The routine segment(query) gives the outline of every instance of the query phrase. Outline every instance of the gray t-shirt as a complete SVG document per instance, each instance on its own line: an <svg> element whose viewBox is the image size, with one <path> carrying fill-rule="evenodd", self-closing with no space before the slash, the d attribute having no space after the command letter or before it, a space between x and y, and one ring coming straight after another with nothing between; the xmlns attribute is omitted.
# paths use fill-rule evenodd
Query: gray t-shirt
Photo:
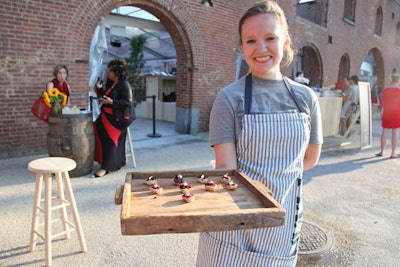
<svg viewBox="0 0 400 267"><path fill-rule="evenodd" d="M359 100L359 93L358 86L356 85L350 85L349 88L349 92L350 90L351 97L350 99L352 103L354 103L358 104Z"/></svg>
<svg viewBox="0 0 400 267"><path fill-rule="evenodd" d="M217 95L212 108L210 116L209 129L209 141L211 146L222 143L231 142L236 143L242 128L242 117L244 113L245 76L221 90ZM285 85L283 80L273 80L258 78L253 76L251 114L273 113L292 112L300 112L297 106ZM294 82L288 79L290 85L291 85L300 105L310 117L310 124L311 128L310 139L310 144L322 144L323 140L321 116L319 104L317 95L308 87Z"/></svg>

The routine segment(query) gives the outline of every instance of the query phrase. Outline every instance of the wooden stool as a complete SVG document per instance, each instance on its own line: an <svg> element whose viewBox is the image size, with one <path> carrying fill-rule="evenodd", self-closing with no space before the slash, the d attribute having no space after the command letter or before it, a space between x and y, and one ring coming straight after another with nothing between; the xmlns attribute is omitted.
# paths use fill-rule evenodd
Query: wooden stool
<svg viewBox="0 0 400 267"><path fill-rule="evenodd" d="M45 256L46 266L51 266L52 262L52 239L59 236L65 236L65 240L69 238L71 232L76 230L82 251L87 251L86 245L72 188L68 172L76 167L76 162L72 159L60 157L49 157L31 161L28 165L29 170L36 173L36 182L31 230L30 243L30 251L35 251L36 247L36 237L40 237L45 243ZM52 211L60 208L61 216L61 221L64 231L52 235L52 223L60 220L52 220ZM38 224L40 211L44 213L44 235L40 233ZM52 174L54 174L56 179L58 194L57 196L52 196ZM70 206L75 224L68 221L66 207ZM41 199L43 178L45 182L44 198ZM58 205L52 206L52 200L58 200ZM63 184L65 186L67 198L69 200L65 200ZM42 202L44 202L44 208L40 207Z"/></svg>
<svg viewBox="0 0 400 267"><path fill-rule="evenodd" d="M126 149L126 157L131 157L132 163L133 168L136 168L136 163L133 148L131 136L129 126L127 129L127 138L126 142L128 145Z"/></svg>

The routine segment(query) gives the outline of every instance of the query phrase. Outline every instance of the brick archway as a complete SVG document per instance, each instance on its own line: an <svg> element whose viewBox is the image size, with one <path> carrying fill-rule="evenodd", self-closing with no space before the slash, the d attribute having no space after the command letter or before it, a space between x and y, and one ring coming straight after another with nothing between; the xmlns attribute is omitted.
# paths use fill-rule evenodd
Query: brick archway
<svg viewBox="0 0 400 267"><path fill-rule="evenodd" d="M69 44L66 49L70 59L71 63L81 74L80 78L81 88L86 88L89 75L87 66L89 57L90 44L91 38L97 26L101 21L103 16L107 15L113 9L123 6L134 6L142 9L157 17L170 34L176 50L177 60L176 89L177 96L176 108L185 111L176 114L185 115L181 118L177 117L176 121L177 125L176 130L182 133L196 133L197 126L193 127L193 124L198 124L198 122L192 121L190 109L193 101L192 84L193 56L190 42L183 26L176 17L168 8L147 0L129 0L116 3L111 0L100 2L96 7L90 6L85 2L81 2L78 13L75 13L68 28L67 36L69 36ZM186 5L182 5L178 12L185 12ZM92 14L95 16L89 16L86 14Z"/></svg>
<svg viewBox="0 0 400 267"><path fill-rule="evenodd" d="M318 50L315 46L311 44L307 44L302 48L303 52L303 56L301 60L302 68L305 77L309 78L310 82L310 85L313 86L317 85L322 86L323 81L322 80L323 75L322 62L320 54Z"/></svg>
<svg viewBox="0 0 400 267"><path fill-rule="evenodd" d="M382 55L379 49L377 48L372 48L370 51L373 55L375 62L374 71L373 76L376 76L376 84L377 84L382 88L384 88L387 81L386 75L385 72L385 67Z"/></svg>
<svg viewBox="0 0 400 267"><path fill-rule="evenodd" d="M349 76L350 70L350 60L348 55L347 53L343 55L342 55L341 59L340 59L338 75L338 82L341 83L342 83L345 78Z"/></svg>

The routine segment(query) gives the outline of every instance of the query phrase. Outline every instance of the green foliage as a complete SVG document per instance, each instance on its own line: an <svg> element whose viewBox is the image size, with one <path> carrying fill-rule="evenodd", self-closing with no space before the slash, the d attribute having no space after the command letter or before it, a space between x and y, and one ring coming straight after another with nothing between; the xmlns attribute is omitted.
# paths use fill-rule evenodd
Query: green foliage
<svg viewBox="0 0 400 267"><path fill-rule="evenodd" d="M128 80L131 85L133 89L138 102L140 102L140 98L145 95L143 85L143 79L140 75L141 70L145 66L145 62L143 53L144 45L146 41L146 36L144 34L133 36L130 41L131 49L130 57L125 59L128 66L129 76Z"/></svg>

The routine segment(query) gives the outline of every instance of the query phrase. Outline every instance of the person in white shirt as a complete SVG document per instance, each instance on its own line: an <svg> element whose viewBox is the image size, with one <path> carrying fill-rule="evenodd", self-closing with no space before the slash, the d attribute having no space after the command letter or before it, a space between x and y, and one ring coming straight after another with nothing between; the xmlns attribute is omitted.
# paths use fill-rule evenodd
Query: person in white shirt
<svg viewBox="0 0 400 267"><path fill-rule="evenodd" d="M304 76L304 72L302 71L298 71L296 74L296 76L295 81L302 84L307 85L309 85L309 79L305 78Z"/></svg>
<svg viewBox="0 0 400 267"><path fill-rule="evenodd" d="M354 75L349 78L347 76L344 80L344 84L347 85L347 86L342 95L343 101L342 112L341 110L340 128L339 126L340 131L339 133L343 136L351 123L351 114L353 113L353 109L357 104L358 106L359 98L358 83L359 79L357 75Z"/></svg>

